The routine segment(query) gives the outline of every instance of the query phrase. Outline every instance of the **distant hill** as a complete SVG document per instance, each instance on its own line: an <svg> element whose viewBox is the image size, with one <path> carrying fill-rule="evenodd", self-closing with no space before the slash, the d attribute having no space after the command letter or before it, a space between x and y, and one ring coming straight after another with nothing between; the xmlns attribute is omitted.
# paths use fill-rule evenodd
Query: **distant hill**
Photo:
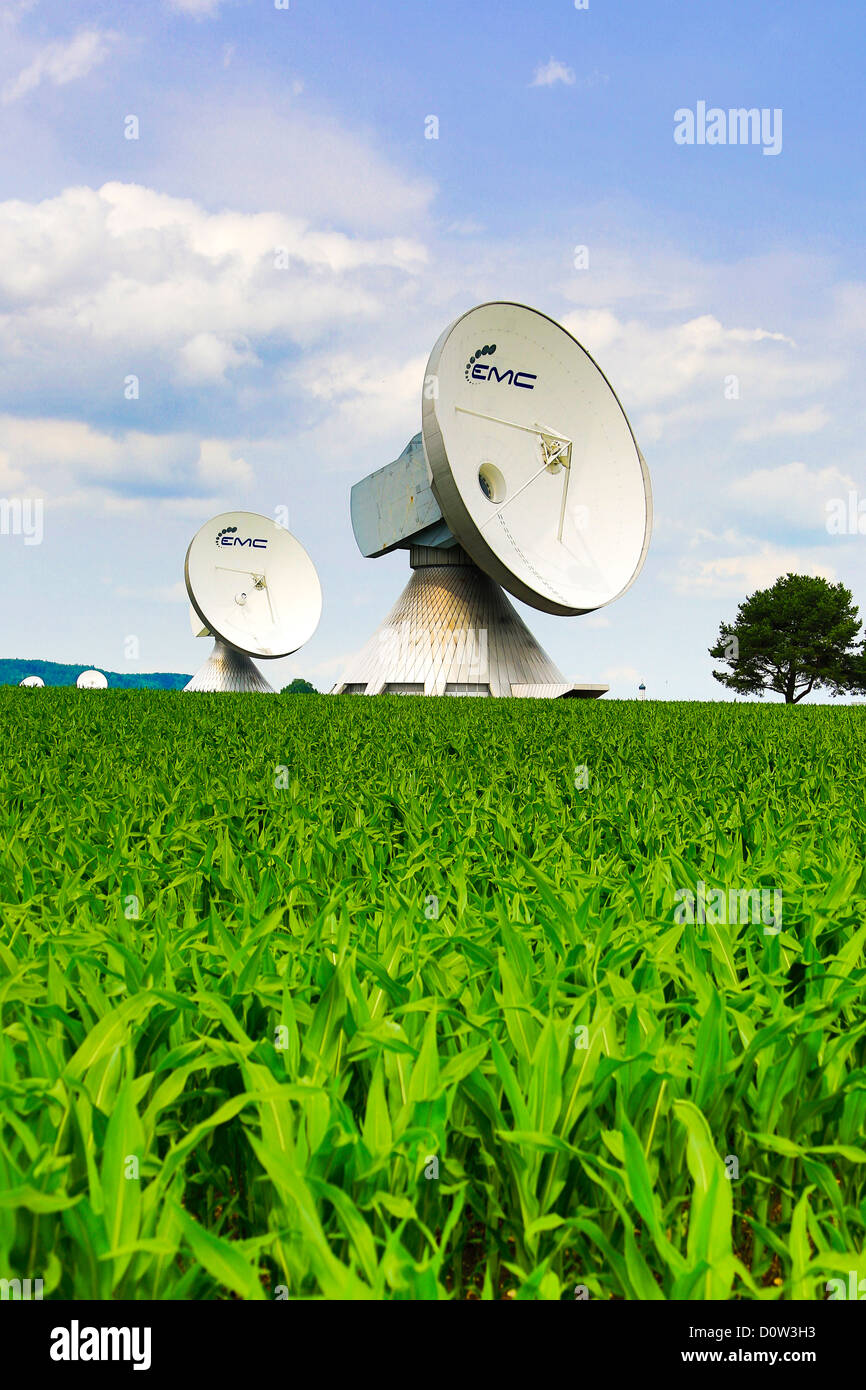
<svg viewBox="0 0 866 1390"><path fill-rule="evenodd" d="M40 676L47 686L74 686L81 672L90 669L101 669L107 678L109 688L136 689L181 690L192 677L186 674L156 672L138 673L118 673L87 665L67 665L44 660L0 659L0 685L17 685L27 676L33 675Z"/></svg>

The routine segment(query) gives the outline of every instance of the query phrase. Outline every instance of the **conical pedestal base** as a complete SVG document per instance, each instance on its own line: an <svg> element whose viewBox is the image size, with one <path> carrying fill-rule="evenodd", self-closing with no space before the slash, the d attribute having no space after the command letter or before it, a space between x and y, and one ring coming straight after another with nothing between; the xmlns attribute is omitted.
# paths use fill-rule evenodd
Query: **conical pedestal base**
<svg viewBox="0 0 866 1390"><path fill-rule="evenodd" d="M248 655L216 639L210 657L184 688L184 692L223 692L276 693L273 688L264 678Z"/></svg>
<svg viewBox="0 0 866 1390"><path fill-rule="evenodd" d="M547 698L595 698L607 692L608 686L568 682L531 633L498 584L478 568L459 546L448 549L413 546L410 554L413 576L382 625L352 662L332 693L377 695L382 693Z"/></svg>

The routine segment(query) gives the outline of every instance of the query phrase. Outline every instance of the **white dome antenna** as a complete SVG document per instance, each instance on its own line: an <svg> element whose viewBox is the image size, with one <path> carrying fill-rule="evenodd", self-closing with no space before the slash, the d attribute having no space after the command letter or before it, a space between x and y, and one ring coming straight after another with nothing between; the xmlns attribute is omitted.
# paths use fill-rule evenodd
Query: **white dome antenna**
<svg viewBox="0 0 866 1390"><path fill-rule="evenodd" d="M100 670L90 669L80 673L76 681L76 685L78 689L89 689L87 690L106 689L109 685L106 677Z"/></svg>

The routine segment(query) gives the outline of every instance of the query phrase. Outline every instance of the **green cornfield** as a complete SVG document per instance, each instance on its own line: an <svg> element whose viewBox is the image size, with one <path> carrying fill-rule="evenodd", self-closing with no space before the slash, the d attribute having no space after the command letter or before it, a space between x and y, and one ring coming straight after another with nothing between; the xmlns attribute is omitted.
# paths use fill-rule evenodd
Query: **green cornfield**
<svg viewBox="0 0 866 1390"><path fill-rule="evenodd" d="M866 715L863 708L714 704L319 698L0 690L5 746L0 803L0 1277L43 1278L46 1299L826 1299L828 1280L866 1277L866 796ZM751 908L777 895L783 909L766 919Z"/></svg>

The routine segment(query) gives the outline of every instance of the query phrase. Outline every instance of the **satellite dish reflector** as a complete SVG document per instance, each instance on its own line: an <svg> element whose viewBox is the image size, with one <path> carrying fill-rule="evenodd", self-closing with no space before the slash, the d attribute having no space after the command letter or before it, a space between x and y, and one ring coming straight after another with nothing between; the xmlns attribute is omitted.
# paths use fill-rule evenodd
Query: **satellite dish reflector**
<svg viewBox="0 0 866 1390"><path fill-rule="evenodd" d="M44 688L44 681L41 677L34 675L26 677L19 682L19 686L25 688Z"/></svg>
<svg viewBox="0 0 866 1390"><path fill-rule="evenodd" d="M267 517L247 512L232 512L219 515L203 525L190 543L185 560L185 581L192 609L199 621L199 628L217 639L209 661L184 689L189 690L242 690L273 691L248 658L274 659L290 655L312 637L321 616L322 596L317 571L306 551L290 532Z"/></svg>
<svg viewBox="0 0 866 1390"><path fill-rule="evenodd" d="M577 615L609 603L631 585L643 565L649 543L652 509L648 471L621 405L599 367L572 335L546 315L519 304L496 302L471 309L443 332L432 351L423 380L422 428L397 459L352 486L351 523L361 554L373 558L398 548L408 550L413 577L377 632L350 660L335 693L454 695L530 698L598 698L608 686L569 680L544 652L502 589L541 610L560 615Z"/></svg>
<svg viewBox="0 0 866 1390"><path fill-rule="evenodd" d="M644 562L651 532L652 504L648 471L618 397L593 358L567 330L541 312L518 304L499 302L474 307L446 329L432 350L424 381L436 380L436 392L424 391L421 433L433 491L448 527L475 564L515 596L538 609L560 615L582 614L610 603L632 585Z"/></svg>
<svg viewBox="0 0 866 1390"><path fill-rule="evenodd" d="M81 672L76 682L77 689L105 689L109 686L106 676L100 671L92 669Z"/></svg>

